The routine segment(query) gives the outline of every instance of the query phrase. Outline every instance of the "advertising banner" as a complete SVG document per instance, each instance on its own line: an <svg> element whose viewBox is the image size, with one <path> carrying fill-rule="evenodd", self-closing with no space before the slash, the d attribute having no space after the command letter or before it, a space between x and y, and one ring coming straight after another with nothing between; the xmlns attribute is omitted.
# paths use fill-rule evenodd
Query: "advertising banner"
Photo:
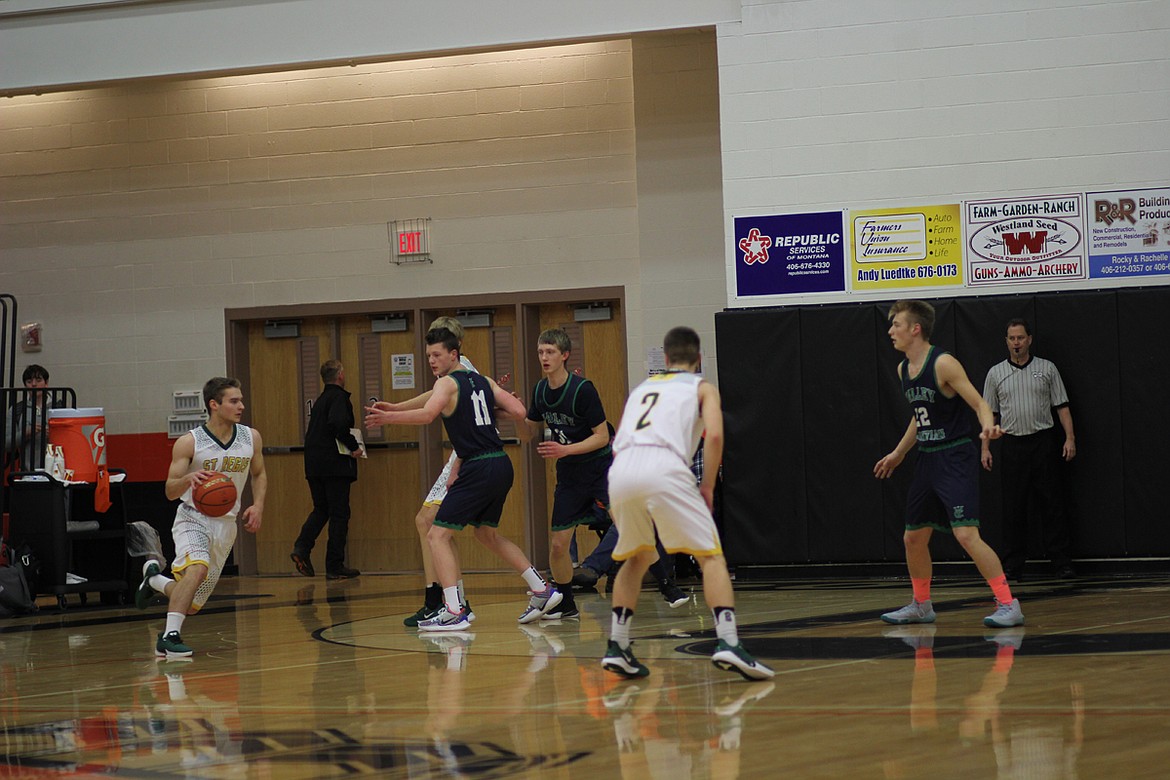
<svg viewBox="0 0 1170 780"><path fill-rule="evenodd" d="M840 211L735 218L736 296L740 297L844 291L844 260L843 217Z"/></svg>
<svg viewBox="0 0 1170 780"><path fill-rule="evenodd" d="M963 284L963 266L961 256L960 233L961 210L958 203L910 208L875 209L851 212L853 257L850 270L851 286L854 291L869 291L924 287L957 286Z"/></svg>
<svg viewBox="0 0 1170 780"><path fill-rule="evenodd" d="M1083 236L1084 229L1083 200L1081 194L1071 194L971 201L965 201L968 283L972 287L1001 285L1025 282L1045 282L1084 279L1087 274Z"/></svg>
<svg viewBox="0 0 1170 780"><path fill-rule="evenodd" d="M1170 188L1147 189L1088 193L1087 198L1092 219L1088 235L1090 276L1094 278L1110 278L1170 274Z"/></svg>

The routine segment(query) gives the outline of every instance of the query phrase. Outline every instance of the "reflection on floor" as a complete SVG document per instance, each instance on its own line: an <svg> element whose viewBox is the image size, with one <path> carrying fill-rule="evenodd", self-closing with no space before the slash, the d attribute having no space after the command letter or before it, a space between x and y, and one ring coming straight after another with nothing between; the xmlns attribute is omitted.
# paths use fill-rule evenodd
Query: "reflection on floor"
<svg viewBox="0 0 1170 780"><path fill-rule="evenodd" d="M754 654L778 669L775 681L750 683L711 666L712 622L695 584L692 603L673 611L651 590L642 595L634 631L638 655L653 671L645 680L623 681L598 667L611 612L604 594L579 595L581 618L519 626L524 594L511 576L481 574L467 578L477 617L471 631L428 635L404 627L401 620L418 607L415 576L369 576L342 582L286 577L226 579L204 612L188 621L183 637L197 652L189 662L154 661L153 644L166 608L76 607L60 613L50 601L40 615L0 620L0 775L317 778L369 774L385 777L732 778L736 777L1017 778L1163 777L1170 758L1170 575L1030 582L1015 589L1026 607L1027 626L995 631L981 625L990 604L985 585L973 579L937 583L935 625L886 626L876 616L906 600L906 584L889 579L737 582L740 633Z"/></svg>

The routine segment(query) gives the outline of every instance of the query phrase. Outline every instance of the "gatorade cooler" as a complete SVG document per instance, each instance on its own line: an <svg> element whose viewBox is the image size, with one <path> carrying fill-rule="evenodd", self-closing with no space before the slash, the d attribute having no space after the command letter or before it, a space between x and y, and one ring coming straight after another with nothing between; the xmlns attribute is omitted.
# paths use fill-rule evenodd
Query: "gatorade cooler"
<svg viewBox="0 0 1170 780"><path fill-rule="evenodd" d="M91 408L69 409L48 409L49 443L61 447L64 457L64 467L73 471L73 481L97 482L99 468L106 468L105 421L103 408Z"/></svg>

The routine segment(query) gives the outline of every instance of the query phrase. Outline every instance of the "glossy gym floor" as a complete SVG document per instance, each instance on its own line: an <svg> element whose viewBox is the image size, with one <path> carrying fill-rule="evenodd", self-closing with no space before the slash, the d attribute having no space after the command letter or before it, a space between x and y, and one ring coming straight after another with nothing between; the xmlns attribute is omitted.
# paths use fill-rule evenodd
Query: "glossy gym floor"
<svg viewBox="0 0 1170 780"><path fill-rule="evenodd" d="M981 624L992 607L987 587L973 577L936 581L933 596L939 622L931 626L887 627L877 616L909 600L908 585L896 579L738 580L739 633L753 653L777 669L775 681L754 684L716 668L706 659L714 640L697 583L684 583L692 602L671 610L653 589L644 590L634 624L635 650L653 673L643 681L621 681L598 667L611 612L605 591L578 596L581 619L520 627L515 621L526 598L520 578L486 573L468 576L468 594L477 617L472 633L421 636L401 623L418 602L418 576L370 575L338 582L298 577L225 578L203 613L188 620L182 635L197 653L187 662L154 660L153 642L165 619L162 602L145 611L72 601L63 613L47 598L39 615L0 620L0 777L247 778L426 777L651 778L1162 778L1170 775L1170 575L1136 575L1029 581L1014 588L1028 618L1026 627L994 631Z"/></svg>

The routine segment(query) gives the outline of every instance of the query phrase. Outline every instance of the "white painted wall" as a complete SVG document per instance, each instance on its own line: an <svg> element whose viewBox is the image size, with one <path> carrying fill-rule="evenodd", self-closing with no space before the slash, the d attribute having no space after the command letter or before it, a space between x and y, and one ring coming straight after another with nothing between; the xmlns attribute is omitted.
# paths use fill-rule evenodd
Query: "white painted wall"
<svg viewBox="0 0 1170 780"><path fill-rule="evenodd" d="M721 2L622 3L605 1L589 19L536 13L532 2L478 3L490 18L481 25L428 25L427 48L449 49L475 41L502 43L688 26L718 17L717 31L722 244L709 258L655 251L655 233L694 239L714 217L704 212L671 228L668 146L656 148L636 127L670 128L633 87L634 60L628 40L507 55L462 55L448 59L246 77L123 85L94 91L0 99L0 289L21 295L21 320L43 319L49 347L34 358L114 412L115 432L161 430L159 397L223 368L223 307L606 284L627 285L631 379L639 375L645 348L675 316L710 317L728 301L733 214L938 202L980 197L1164 184L1170 180L1170 4L1165 1L1001 0L975 5L955 0L785 0ZM80 16L0 17L0 79L10 87L157 73L134 60L128 41L153 47L159 10L148 5L98 13L101 49L92 49ZM429 214L452 262L432 269L387 267L385 221ZM196 35L155 48L154 67L197 70L237 66L250 47L223 29L201 63L188 62ZM290 36L305 56L332 57L339 44L360 55L362 37L344 26L321 25L307 41ZM200 36L226 7L336 12L337 3L284 0L271 3L202 3L208 14L183 25ZM679 142L676 152L703 182L715 167ZM396 7L436 8L452 17L451 3L400 3Z"/></svg>
<svg viewBox="0 0 1170 780"><path fill-rule="evenodd" d="M739 19L739 0L452 0L148 0L129 4L106 0L6 0L0 4L0 94L30 91L37 87L78 85L164 75L186 75L299 68L308 63L349 63L415 56L420 54L622 36L636 32L692 28Z"/></svg>
<svg viewBox="0 0 1170 780"><path fill-rule="evenodd" d="M733 216L858 208L937 204L1004 195L1050 194L1170 184L1170 4L1164 0L1093 2L1082 0L997 0L993 2L858 2L854 0L797 0L790 2L744 0L742 21L718 27L725 214L728 305L745 305L734 300ZM803 299L790 296L752 299L751 305L795 303ZM1060 285L1031 284L1002 289L1002 293L1057 289ZM1147 276L1142 283L1161 284L1167 279ZM972 294L956 288L939 294Z"/></svg>

